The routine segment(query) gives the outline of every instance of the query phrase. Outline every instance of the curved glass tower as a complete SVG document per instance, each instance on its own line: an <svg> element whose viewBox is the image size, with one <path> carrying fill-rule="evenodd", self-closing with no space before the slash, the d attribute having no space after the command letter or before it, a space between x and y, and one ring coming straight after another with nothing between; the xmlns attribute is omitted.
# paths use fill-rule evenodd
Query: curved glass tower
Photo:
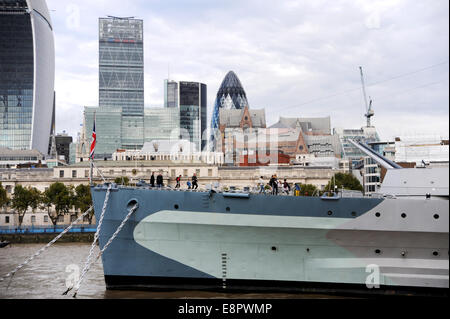
<svg viewBox="0 0 450 319"><path fill-rule="evenodd" d="M243 109L248 106L248 102L245 91L239 79L236 74L231 70L226 76L223 81L218 91L213 112L212 116L211 129L211 148L214 149L215 137L219 128L219 121L220 109Z"/></svg>
<svg viewBox="0 0 450 319"><path fill-rule="evenodd" d="M16 150L36 149L44 155L48 153L50 134L52 129L54 110L54 78L55 60L53 30L48 9L44 0L1 0L0 5L0 146Z"/></svg>

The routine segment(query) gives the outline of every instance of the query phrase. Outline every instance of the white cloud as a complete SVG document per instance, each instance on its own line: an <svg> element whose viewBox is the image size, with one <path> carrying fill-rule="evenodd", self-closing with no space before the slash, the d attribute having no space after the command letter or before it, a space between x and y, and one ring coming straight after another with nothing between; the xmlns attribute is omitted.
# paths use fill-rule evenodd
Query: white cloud
<svg viewBox="0 0 450 319"><path fill-rule="evenodd" d="M48 0L55 26L57 65L56 85L58 101L57 124L58 130L67 129L74 136L78 129L82 106L98 104L98 17L109 15L134 16L144 19L145 35L145 105L163 105L163 80L167 77L169 64L172 79L198 81L208 84L208 104L211 112L217 90L227 72L234 69L246 90L251 107L266 108L268 121L272 123L280 116L331 116L333 125L341 127L359 127L364 124L364 104L360 88L359 65L364 67L369 94L373 97L376 114L374 120L382 136L390 137L407 130L412 123L420 130L431 126L440 135L448 134L448 63L372 86L370 84L382 81L448 60L448 2L444 0L430 2L406 1L291 1L278 4L272 1L229 1L225 2L195 1L188 3L181 1L74 1L70 3L54 0ZM79 27L67 28L67 6L72 3L79 7Z"/></svg>

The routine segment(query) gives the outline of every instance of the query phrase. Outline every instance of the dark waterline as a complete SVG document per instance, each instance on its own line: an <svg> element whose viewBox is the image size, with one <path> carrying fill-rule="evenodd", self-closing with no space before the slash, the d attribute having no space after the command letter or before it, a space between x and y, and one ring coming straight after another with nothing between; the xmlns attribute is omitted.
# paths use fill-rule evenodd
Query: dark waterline
<svg viewBox="0 0 450 319"><path fill-rule="evenodd" d="M8 279L0 283L0 299L72 299L73 292L64 297L62 293L67 290L66 281L73 272L66 272L66 266L77 265L81 274L86 259L89 253L90 244L77 243L75 244L55 244L41 255L16 273L12 280ZM284 299L325 298L337 298L333 296L321 295L275 293L267 294L253 293L239 294L229 294L209 292L193 291L160 292L138 291L115 291L106 290L101 260L95 262L86 276L77 295L78 299L185 299L208 298L240 298L245 299L280 298ZM0 249L0 277L7 274L45 245L39 244L17 244ZM96 256L99 251L97 246L93 255Z"/></svg>

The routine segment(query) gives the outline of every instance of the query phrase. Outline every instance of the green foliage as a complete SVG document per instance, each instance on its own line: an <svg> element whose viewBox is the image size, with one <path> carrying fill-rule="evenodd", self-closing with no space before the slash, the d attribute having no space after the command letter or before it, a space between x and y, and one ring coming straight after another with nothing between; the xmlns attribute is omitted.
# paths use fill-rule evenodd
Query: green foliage
<svg viewBox="0 0 450 319"><path fill-rule="evenodd" d="M23 221L23 218L29 208L36 209L40 203L41 197L41 193L35 188L25 188L19 184L15 188L12 201L12 208L18 212L19 216L19 225L20 227Z"/></svg>
<svg viewBox="0 0 450 319"><path fill-rule="evenodd" d="M361 184L358 179L351 174L340 173L336 173L334 177L328 184L325 189L327 191L333 191L334 184L335 185L336 185L338 189L354 190L363 192L364 190L363 186Z"/></svg>
<svg viewBox="0 0 450 319"><path fill-rule="evenodd" d="M2 184L0 182L0 209L9 203L9 199L7 195L7 191L3 188Z"/></svg>
<svg viewBox="0 0 450 319"><path fill-rule="evenodd" d="M127 186L129 185L129 178L127 177L117 177L114 181L115 184Z"/></svg>
<svg viewBox="0 0 450 319"><path fill-rule="evenodd" d="M313 185L309 184L299 184L301 189L300 190L300 195L303 196L312 196L316 193L317 189L317 187Z"/></svg>
<svg viewBox="0 0 450 319"><path fill-rule="evenodd" d="M92 205L92 199L89 185L85 185L81 184L75 188L74 204L76 208L80 210L82 214L83 213L86 212ZM89 224L92 224L92 220L94 215L94 211L92 210L90 214L87 215L88 221L89 219Z"/></svg>
<svg viewBox="0 0 450 319"><path fill-rule="evenodd" d="M44 193L42 199L42 203L48 208L48 212L53 224L56 225L59 216L63 216L69 212L71 207L74 203L73 186L69 187L65 186L63 183L57 182L51 185ZM50 207L54 205L55 213L51 213Z"/></svg>

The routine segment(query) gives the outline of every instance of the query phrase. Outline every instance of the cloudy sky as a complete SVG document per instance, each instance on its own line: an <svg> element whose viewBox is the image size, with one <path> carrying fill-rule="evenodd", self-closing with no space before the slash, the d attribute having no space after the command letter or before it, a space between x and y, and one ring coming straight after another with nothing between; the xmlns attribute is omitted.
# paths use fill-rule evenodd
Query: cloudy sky
<svg viewBox="0 0 450 319"><path fill-rule="evenodd" d="M145 87L145 107L161 107L163 103L163 81L167 78L169 69L171 79L183 81L199 81L208 85L208 107L211 114L216 93L228 70L234 70L244 86L251 108L265 108L268 125L275 123L279 117L314 117L331 116L332 127L359 128L365 124L365 109L358 66L363 66L368 95L373 99L375 114L374 122L382 139L391 139L396 136L435 134L448 138L449 122L449 0L390 0L372 1L348 0L322 1L224 0L220 1L202 0L179 1L165 0L75 0L71 1L47 0L54 26L56 55L57 132L65 130L74 137L80 129L83 106L98 106L98 18L109 15L120 16L134 16L144 20Z"/></svg>

